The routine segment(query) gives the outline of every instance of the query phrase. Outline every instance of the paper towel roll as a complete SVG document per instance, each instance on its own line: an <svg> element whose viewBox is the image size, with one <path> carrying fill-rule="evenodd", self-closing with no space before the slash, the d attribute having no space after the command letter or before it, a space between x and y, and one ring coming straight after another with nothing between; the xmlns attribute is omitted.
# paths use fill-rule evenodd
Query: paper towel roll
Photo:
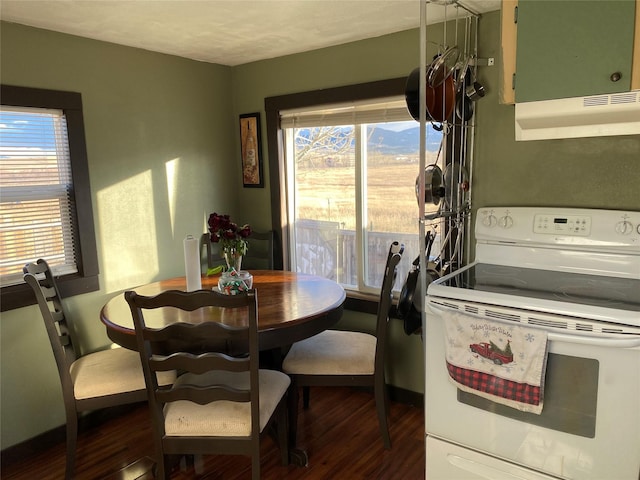
<svg viewBox="0 0 640 480"><path fill-rule="evenodd" d="M202 288L201 281L201 273L199 245L198 240L191 235L188 235L184 240L184 249L185 267L186 283L188 292L198 290Z"/></svg>

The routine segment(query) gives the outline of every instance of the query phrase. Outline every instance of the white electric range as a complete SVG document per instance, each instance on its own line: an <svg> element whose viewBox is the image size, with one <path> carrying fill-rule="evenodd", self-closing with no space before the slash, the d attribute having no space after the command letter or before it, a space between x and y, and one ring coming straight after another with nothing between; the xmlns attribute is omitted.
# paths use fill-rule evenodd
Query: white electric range
<svg viewBox="0 0 640 480"><path fill-rule="evenodd" d="M638 480L640 476L640 212L542 207L479 208L475 221L476 261L428 285L424 331L425 351L426 480L477 479L523 479ZM452 383L446 363L445 326L455 314L465 322L488 321L498 329L518 325L546 335L547 354L543 387L544 401L541 414L523 411L492 400L491 395L477 395ZM475 365L488 360L473 352ZM470 365L467 373L476 373Z"/></svg>

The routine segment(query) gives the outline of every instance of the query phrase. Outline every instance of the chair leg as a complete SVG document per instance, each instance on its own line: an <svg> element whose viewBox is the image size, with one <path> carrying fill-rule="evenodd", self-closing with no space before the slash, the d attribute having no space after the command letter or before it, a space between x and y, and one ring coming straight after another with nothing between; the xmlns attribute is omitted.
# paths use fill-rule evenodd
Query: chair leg
<svg viewBox="0 0 640 480"><path fill-rule="evenodd" d="M76 414L71 415L67 415L66 430L67 455L66 462L65 480L71 480L74 478L75 468L75 456L77 444L78 428L78 419Z"/></svg>
<svg viewBox="0 0 640 480"><path fill-rule="evenodd" d="M385 449L391 449L391 442L388 423L388 406L389 402L387 389L384 380L384 376L380 379L376 377L374 389L375 390L374 394L380 429Z"/></svg>
<svg viewBox="0 0 640 480"><path fill-rule="evenodd" d="M259 447L253 452L252 457L252 480L260 480L260 452Z"/></svg>
<svg viewBox="0 0 640 480"><path fill-rule="evenodd" d="M194 454L193 462L194 460L193 466L194 464L194 470L197 475L202 475L204 472L204 462L203 455L199 454L195 455Z"/></svg>
<svg viewBox="0 0 640 480"><path fill-rule="evenodd" d="M179 468L181 472L185 472L192 466L195 472L198 476L204 472L203 459L201 454L190 454L188 455L184 455L179 457Z"/></svg>
<svg viewBox="0 0 640 480"><path fill-rule="evenodd" d="M159 480L169 480L171 475L172 468L171 463L172 465L173 460L171 456L162 455L157 460L153 469L154 475L154 479Z"/></svg>
<svg viewBox="0 0 640 480"><path fill-rule="evenodd" d="M310 394L310 387L308 386L304 386L303 389L303 406L305 410L309 408Z"/></svg>
<svg viewBox="0 0 640 480"><path fill-rule="evenodd" d="M288 424L289 444L290 448L295 448L297 444L297 424L298 410L299 398L298 387L294 380L289 388L288 397Z"/></svg>
<svg viewBox="0 0 640 480"><path fill-rule="evenodd" d="M285 403L280 404L277 420L277 430L279 447L281 452L281 461L283 466L289 465L289 439L288 416L288 408L287 408L289 400L287 398Z"/></svg>

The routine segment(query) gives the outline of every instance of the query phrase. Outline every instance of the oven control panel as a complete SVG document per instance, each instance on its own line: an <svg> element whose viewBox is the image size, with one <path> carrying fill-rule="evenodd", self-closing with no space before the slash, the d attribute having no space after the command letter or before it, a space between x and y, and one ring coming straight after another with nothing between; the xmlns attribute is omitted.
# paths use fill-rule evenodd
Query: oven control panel
<svg viewBox="0 0 640 480"><path fill-rule="evenodd" d="M562 234L588 236L591 232L591 217L584 215L559 215L538 214L534 216L533 232L541 234Z"/></svg>
<svg viewBox="0 0 640 480"><path fill-rule="evenodd" d="M475 226L476 240L481 243L540 246L576 248L590 250L623 251L635 254L640 251L640 212L596 209L559 208L555 207L484 207L477 210Z"/></svg>

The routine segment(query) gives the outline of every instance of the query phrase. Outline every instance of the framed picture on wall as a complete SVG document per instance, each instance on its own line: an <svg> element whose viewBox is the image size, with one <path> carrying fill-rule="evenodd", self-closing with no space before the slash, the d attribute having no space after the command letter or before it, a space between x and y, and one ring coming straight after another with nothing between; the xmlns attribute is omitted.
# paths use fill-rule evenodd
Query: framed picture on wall
<svg viewBox="0 0 640 480"><path fill-rule="evenodd" d="M241 153L242 163L243 186L258 188L264 187L263 168L261 149L260 122L260 115L257 111L256 113L243 114L239 116L240 124Z"/></svg>

